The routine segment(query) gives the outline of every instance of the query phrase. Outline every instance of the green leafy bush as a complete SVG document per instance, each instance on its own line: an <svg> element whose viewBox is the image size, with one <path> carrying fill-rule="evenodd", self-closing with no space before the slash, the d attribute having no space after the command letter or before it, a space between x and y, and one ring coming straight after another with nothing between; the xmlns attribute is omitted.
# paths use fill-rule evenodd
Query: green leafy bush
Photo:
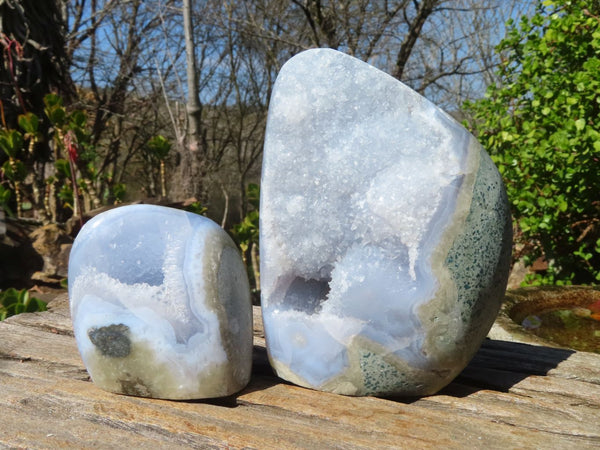
<svg viewBox="0 0 600 450"><path fill-rule="evenodd" d="M46 311L46 303L34 297L30 296L29 292L25 288L19 291L13 288L0 292L0 321L4 320L8 317L25 312L29 312Z"/></svg>
<svg viewBox="0 0 600 450"><path fill-rule="evenodd" d="M184 209L189 212L200 215L205 215L208 210L208 208L204 206L201 202L196 201L186 206Z"/></svg>
<svg viewBox="0 0 600 450"><path fill-rule="evenodd" d="M234 239L240 248L242 253L242 257L247 267L249 275L249 280L254 293L260 291L259 251L259 218L260 186L254 183L250 183L247 187L246 194L246 199L250 209L242 219L240 223L236 224L231 231Z"/></svg>
<svg viewBox="0 0 600 450"><path fill-rule="evenodd" d="M95 165L97 154L91 138L91 129L86 114L79 109L68 113L61 98L55 94L49 94L44 97L45 116L39 117L30 112L18 116L18 129L0 127L0 188L0 206L11 216L15 212L17 217L22 217L22 211L34 209L33 216L58 221L65 220L72 214L69 209L81 216L83 206L80 201L83 196L88 210L100 206L102 200L96 189L98 178L98 171ZM125 185L112 186L119 183L110 183L112 188L109 192L111 199L121 200L125 192ZM35 146L41 142L52 143L53 156L49 158ZM54 161L54 172L47 163ZM39 170L42 162L45 166L44 170ZM0 102L0 113L3 108Z"/></svg>
<svg viewBox="0 0 600 450"><path fill-rule="evenodd" d="M489 86L485 99L465 105L473 117L472 129L497 165L505 181L515 220L516 238L523 246L527 262L531 263L543 255L550 265L547 273L533 281L540 283L592 283L600 281L600 16L600 2L585 0L553 0L541 2L535 15L529 19L523 17L519 24L509 23L509 31L497 49L503 60L497 72L499 83Z"/></svg>
<svg viewBox="0 0 600 450"><path fill-rule="evenodd" d="M171 143L163 135L158 135L150 139L143 150L143 156L149 164L152 169L155 169L158 165L161 189L161 195L163 198L167 196L166 181L166 167L165 163L171 149Z"/></svg>
<svg viewBox="0 0 600 450"><path fill-rule="evenodd" d="M259 215L260 189L258 185L254 183L250 183L247 188L246 195L247 201L251 208L249 212L244 216L239 224L234 225L232 232L236 241L243 252L247 251L251 245L258 245L259 239Z"/></svg>
<svg viewBox="0 0 600 450"><path fill-rule="evenodd" d="M9 216L13 215L12 211L9 206L9 204L11 196L11 192L9 188L5 188L4 186L0 184L0 209L6 211Z"/></svg>

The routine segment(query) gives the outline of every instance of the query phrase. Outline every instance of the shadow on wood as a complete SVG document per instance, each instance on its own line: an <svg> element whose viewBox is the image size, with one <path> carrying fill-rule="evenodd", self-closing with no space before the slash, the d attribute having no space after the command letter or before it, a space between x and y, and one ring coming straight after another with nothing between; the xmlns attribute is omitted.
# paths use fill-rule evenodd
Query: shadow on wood
<svg viewBox="0 0 600 450"><path fill-rule="evenodd" d="M486 340L471 362L456 379L457 382L488 389L492 389L508 393L512 387L530 376L544 376L568 359L575 351L564 349L536 346L528 344L491 340Z"/></svg>

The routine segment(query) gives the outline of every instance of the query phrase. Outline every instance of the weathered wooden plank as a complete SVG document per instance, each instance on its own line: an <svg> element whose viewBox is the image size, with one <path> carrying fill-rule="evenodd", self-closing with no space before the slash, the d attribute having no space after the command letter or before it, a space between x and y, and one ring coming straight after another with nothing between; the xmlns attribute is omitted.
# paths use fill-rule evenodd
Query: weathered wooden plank
<svg viewBox="0 0 600 450"><path fill-rule="evenodd" d="M511 387L510 392L518 395L551 401L558 407L568 408L569 407L588 406L598 410L597 415L600 419L600 385L583 382L576 379L571 379L567 381L559 378L549 377L530 376Z"/></svg>
<svg viewBox="0 0 600 450"><path fill-rule="evenodd" d="M422 407L417 403L410 405L388 400L371 398L351 398L322 393L280 383L276 379L264 377L254 380L244 392L234 398L204 402L172 402L119 396L101 391L88 382L51 376L51 370L41 370L33 361L21 362L12 360L11 372L16 379L3 394L0 404L0 415L16 421L8 429L18 429L21 437L33 432L39 440L39 430L22 429L25 423L28 428L39 421L51 421L55 427L44 429L51 438L59 437L64 427L70 428L74 421L92 434L101 433L101 429L109 429L112 436L105 441L104 446L119 446L123 431L130 432L137 446L137 436L195 445L224 444L237 447L249 445L260 448L291 447L335 447L342 443L349 448L405 445L431 447L442 445L456 448L469 442L496 447L500 445L517 448L525 443L539 445L567 445L574 442L557 434L564 430L542 433L529 422L520 420L533 412L517 403L498 409L496 393L488 393L492 400L473 397L461 400L470 404L468 409L450 397L436 396L425 401L449 404L448 409ZM584 434L589 445L594 443L593 436L579 432L575 427L574 433ZM71 435L71 444L76 447L82 435ZM119 438L113 442L113 429L120 431L114 435ZM9 445L16 445L16 440L2 442ZM579 444L585 445L586 439L579 439ZM515 424L521 429L515 434Z"/></svg>
<svg viewBox="0 0 600 450"><path fill-rule="evenodd" d="M595 384L600 384L600 355L586 352L577 352L572 350L546 347L528 344L491 340L486 340L472 362L472 366L489 368L530 375L544 375L568 379L576 379Z"/></svg>
<svg viewBox="0 0 600 450"><path fill-rule="evenodd" d="M296 414L268 405L257 405L234 398L200 402L174 402L119 396L101 391L90 383L74 380L56 380L48 377L46 372L38 373L35 367L25 367L28 363L13 362L13 373L18 374L17 386L6 390L0 402L0 414L8 416L14 421L8 429L21 428L23 422L31 424L38 420L51 420L44 415L50 413L52 421L59 430L71 422L73 417L92 432L107 429L127 430L134 434L156 439L160 436L168 436L186 445L216 443L237 447L249 445L260 448L292 447L335 447L339 442L339 434L353 434L350 444L354 448L368 447L376 443L389 446L395 444L388 435L337 423L333 420L302 414ZM23 396L26 386L32 386ZM13 446L14 441L3 442ZM21 435L28 430L19 429ZM110 446L120 444L110 441ZM73 445L77 444L76 436Z"/></svg>
<svg viewBox="0 0 600 450"><path fill-rule="evenodd" d="M0 324L0 446L21 447L187 448L191 447L268 448L438 448L488 447L493 448L592 448L600 446L600 430L597 426L600 408L600 355L497 341L486 341L473 361L454 383L437 395L420 399L395 401L391 399L346 397L309 390L287 384L275 377L268 364L259 309L255 308L255 347L253 377L248 387L237 395L222 399L187 402L178 402L121 396L102 391L91 383L79 357L73 337L65 295L51 303L49 312L16 316Z"/></svg>
<svg viewBox="0 0 600 450"><path fill-rule="evenodd" d="M401 442L408 437L418 439L420 443L435 446L459 447L471 443L493 448L518 448L526 445L539 446L544 444L556 448L577 441L579 445L593 445L600 442L600 438L593 420L580 431L578 418L564 420L559 430L551 428L551 423L543 422L551 416L546 414L532 422L527 420L538 405L531 401L515 401L516 396L507 396L500 393L483 392L471 398L460 399L446 408L432 407L432 403L439 403L452 398L447 396L434 396L423 401L406 404L389 400L372 398L340 398L334 395L311 391L292 386L278 384L254 392L250 395L242 395L240 399L272 405L301 414L310 414L349 424L358 430L367 429L395 436L397 442ZM568 435L566 440L561 433Z"/></svg>
<svg viewBox="0 0 600 450"><path fill-rule="evenodd" d="M81 364L81 360L79 356L74 338L68 335L53 333L50 331L28 326L23 326L17 323L9 322L0 327L0 355L14 359L31 359L43 361L52 361L75 365Z"/></svg>
<svg viewBox="0 0 600 450"><path fill-rule="evenodd" d="M69 310L67 293L65 293L48 303L48 311L41 313L22 314L8 318L4 323L16 323L20 325L47 331L57 334L73 335L73 329Z"/></svg>
<svg viewBox="0 0 600 450"><path fill-rule="evenodd" d="M514 395L492 391L482 390L463 397L440 395L430 397L419 400L415 405L432 406L455 416L470 416L512 426L521 429L529 429L546 432L551 435L568 436L580 438L581 442L600 442L600 433L597 422L594 418L598 418L598 407L582 403L569 407L564 403L557 403L551 393L546 392L540 397L532 397L525 395Z"/></svg>

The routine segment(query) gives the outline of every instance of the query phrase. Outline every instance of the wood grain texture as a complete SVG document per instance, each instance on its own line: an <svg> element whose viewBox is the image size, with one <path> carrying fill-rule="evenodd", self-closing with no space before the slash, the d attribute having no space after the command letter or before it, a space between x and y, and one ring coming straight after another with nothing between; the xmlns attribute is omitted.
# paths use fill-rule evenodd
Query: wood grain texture
<svg viewBox="0 0 600 450"><path fill-rule="evenodd" d="M255 339L253 377L248 387L238 394L226 398L201 401L170 401L121 396L102 391L92 384L80 359L73 337L66 294L51 302L48 312L15 316L0 324L0 447L47 448L255 448L263 449L300 448L487 448L599 448L600 441L600 355L510 342L487 340L471 363L452 384L437 395L415 399L354 398L319 392L291 385L277 378L270 368L265 349L259 309L255 308Z"/></svg>

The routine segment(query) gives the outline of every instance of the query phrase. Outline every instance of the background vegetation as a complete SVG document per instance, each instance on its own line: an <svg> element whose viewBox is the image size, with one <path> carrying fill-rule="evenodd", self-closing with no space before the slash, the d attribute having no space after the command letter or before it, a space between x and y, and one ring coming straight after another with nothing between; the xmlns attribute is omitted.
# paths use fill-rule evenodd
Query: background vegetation
<svg viewBox="0 0 600 450"><path fill-rule="evenodd" d="M460 119L465 119L492 154L506 179L514 210L521 252L530 262L543 255L550 265L543 282L590 282L598 280L598 136L598 1L476 0L145 0L6 0L0 3L2 62L0 69L1 130L0 139L0 206L11 217L42 223L81 223L107 205L138 200L181 206L208 215L233 234L243 250L255 288L259 288L258 260L258 187L266 114L273 83L282 64L294 54L312 47L332 47L362 59L395 76Z"/></svg>
<svg viewBox="0 0 600 450"><path fill-rule="evenodd" d="M548 271L529 281L545 283L599 283L600 277L600 1L572 1L544 1L533 16L510 24L509 32L496 49L503 59L497 70L498 82L490 85L484 99L465 105L474 116L473 129L498 166L505 180L511 202L520 251L530 263L542 256L548 261Z"/></svg>

